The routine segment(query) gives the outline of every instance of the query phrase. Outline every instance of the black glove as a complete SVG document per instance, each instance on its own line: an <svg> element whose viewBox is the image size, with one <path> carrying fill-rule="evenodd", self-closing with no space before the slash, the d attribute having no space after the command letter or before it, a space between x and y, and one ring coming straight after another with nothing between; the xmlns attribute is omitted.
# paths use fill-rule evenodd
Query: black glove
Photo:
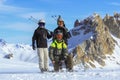
<svg viewBox="0 0 120 80"><path fill-rule="evenodd" d="M32 49L35 50L35 46L32 46Z"/></svg>
<svg viewBox="0 0 120 80"><path fill-rule="evenodd" d="M61 58L63 59L61 60L66 60L67 58L67 56L65 56Z"/></svg>
<svg viewBox="0 0 120 80"><path fill-rule="evenodd" d="M68 39L72 37L69 31L68 33L67 31Z"/></svg>
<svg viewBox="0 0 120 80"><path fill-rule="evenodd" d="M51 30L50 34L53 35L54 34Z"/></svg>

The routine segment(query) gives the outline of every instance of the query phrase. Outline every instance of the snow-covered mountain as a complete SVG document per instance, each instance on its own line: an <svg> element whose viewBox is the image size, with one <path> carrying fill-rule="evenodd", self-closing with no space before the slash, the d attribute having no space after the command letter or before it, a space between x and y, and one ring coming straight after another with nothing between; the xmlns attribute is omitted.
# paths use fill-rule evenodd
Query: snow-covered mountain
<svg viewBox="0 0 120 80"><path fill-rule="evenodd" d="M120 61L119 58L120 53L119 49L120 49L119 45L120 39L115 37L112 33L111 34L107 25L105 25L103 19L99 16L101 15L99 15L95 13L96 14L94 14L79 22L78 21L79 20L76 20L77 22L74 23L78 26L75 26L75 28L71 30L72 36L74 36L70 39L69 40L69 46L68 46L70 49L71 53L77 54L75 61L75 64L81 64L85 67L83 68L103 68L107 66L109 65L107 64L111 64L112 65L114 61L114 66L115 64L118 68L119 66Z"/></svg>
<svg viewBox="0 0 120 80"><path fill-rule="evenodd" d="M112 16L108 14L106 14L106 15L103 19L104 24L107 26L108 26L109 29L112 34L117 37L120 38L120 13L114 13L114 15Z"/></svg>
<svg viewBox="0 0 120 80"><path fill-rule="evenodd" d="M13 56L13 60L23 61L28 62L38 62L38 58L36 52L37 51L33 51L30 45L20 44L11 44L6 42L5 40L1 39L0 40L0 58L3 58L8 59L7 55L8 57L11 53Z"/></svg>

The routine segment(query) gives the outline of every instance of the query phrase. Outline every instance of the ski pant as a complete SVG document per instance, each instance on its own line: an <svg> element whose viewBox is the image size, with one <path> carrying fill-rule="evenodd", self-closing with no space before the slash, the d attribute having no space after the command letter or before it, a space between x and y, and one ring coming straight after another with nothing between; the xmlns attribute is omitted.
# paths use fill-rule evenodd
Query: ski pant
<svg viewBox="0 0 120 80"><path fill-rule="evenodd" d="M64 61L66 68L68 71L71 70L73 70L73 55L71 54L70 53ZM62 69L63 62L59 61L55 61L54 65L54 69L55 71L59 71L59 69Z"/></svg>
<svg viewBox="0 0 120 80"><path fill-rule="evenodd" d="M49 61L48 52L48 48L37 48L37 50L39 61L39 66L40 70L44 70L43 69L45 70L48 69L48 63L49 65L48 59Z"/></svg>
<svg viewBox="0 0 120 80"><path fill-rule="evenodd" d="M66 57L68 58L65 60L66 69L71 70L73 69L73 56L74 55L70 54Z"/></svg>
<svg viewBox="0 0 120 80"><path fill-rule="evenodd" d="M58 72L60 68L60 66L63 64L59 61L55 61L54 65L53 63L54 69L54 71Z"/></svg>

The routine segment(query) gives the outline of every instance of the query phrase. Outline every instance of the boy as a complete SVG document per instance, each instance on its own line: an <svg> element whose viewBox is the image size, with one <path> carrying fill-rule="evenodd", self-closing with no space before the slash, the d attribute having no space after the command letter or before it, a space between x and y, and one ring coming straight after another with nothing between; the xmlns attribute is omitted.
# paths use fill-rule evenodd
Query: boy
<svg viewBox="0 0 120 80"><path fill-rule="evenodd" d="M68 55L68 51L67 46L63 39L63 33L59 30L57 30L55 34L55 38L56 36L55 40L51 43L49 50L49 56L52 62L54 67L54 71L57 72L61 69L62 64L67 57Z"/></svg>

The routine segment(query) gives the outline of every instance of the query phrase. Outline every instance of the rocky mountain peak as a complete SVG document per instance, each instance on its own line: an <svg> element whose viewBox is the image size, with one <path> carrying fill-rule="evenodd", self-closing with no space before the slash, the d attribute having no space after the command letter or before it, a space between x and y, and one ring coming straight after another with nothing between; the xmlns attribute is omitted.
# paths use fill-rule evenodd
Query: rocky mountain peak
<svg viewBox="0 0 120 80"><path fill-rule="evenodd" d="M90 32L92 31L94 33L92 37L92 38L89 39L84 41L83 43L78 45L73 51L73 53L77 53L77 56L75 60L75 63L77 63L81 62L86 68L93 67L95 68L96 66L95 67L94 62L96 62L102 66L105 66L105 62L104 60L106 59L106 55L111 55L113 52L115 46L115 42L113 38L112 38L110 34L109 29L104 23L101 17L99 17L101 16L97 14L93 14L93 15L88 17L82 21L80 22L78 27L80 27L82 24L82 26L85 30L85 35Z"/></svg>
<svg viewBox="0 0 120 80"><path fill-rule="evenodd" d="M116 13L116 11L113 16L111 16L107 14L106 15L103 20L104 24L108 27L111 33L118 38L120 38L120 13Z"/></svg>

